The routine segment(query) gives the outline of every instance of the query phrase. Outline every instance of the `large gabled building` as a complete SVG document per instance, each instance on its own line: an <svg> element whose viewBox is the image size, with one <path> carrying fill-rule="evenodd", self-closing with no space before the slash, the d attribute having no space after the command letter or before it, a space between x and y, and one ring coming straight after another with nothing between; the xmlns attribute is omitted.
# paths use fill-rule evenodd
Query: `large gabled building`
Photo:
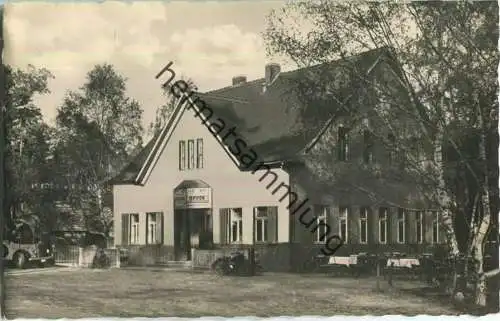
<svg viewBox="0 0 500 321"><path fill-rule="evenodd" d="M264 78L247 82L245 77L234 77L231 86L205 93L197 93L190 99L196 103L192 107L188 100L180 101L163 130L150 141L132 163L113 179L115 245L128 248L145 263L155 263L171 260L189 260L192 247L200 248L256 246L264 265L269 269L285 270L301 266L324 249L329 236L339 235L345 242L337 251L338 255L375 251L422 252L444 241L435 212L426 211L408 212L382 202L376 202L359 192L338 192L316 181L317 174L304 164L306 156L318 146L325 145L340 151L336 160L344 162L367 156L358 148L349 148L356 145L354 140L343 140L341 133L348 114L335 115L339 109L338 103L333 102L306 119L303 109L305 102L294 89L294 80L327 69L341 73L342 62L338 61L289 72L281 72L278 64L266 65ZM371 51L349 58L349 62L370 79L392 68L384 49ZM357 79L343 82L344 103L354 107L359 101L354 92L346 95ZM307 106L309 115L315 113L314 108ZM327 140L332 134L340 140ZM369 110L371 105L359 107ZM336 244L334 237L329 240Z"/></svg>

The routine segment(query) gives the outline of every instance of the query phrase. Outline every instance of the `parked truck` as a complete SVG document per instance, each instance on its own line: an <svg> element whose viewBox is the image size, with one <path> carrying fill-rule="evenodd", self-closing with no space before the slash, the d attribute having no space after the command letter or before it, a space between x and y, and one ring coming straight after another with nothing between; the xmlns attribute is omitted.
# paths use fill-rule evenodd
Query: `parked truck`
<svg viewBox="0 0 500 321"><path fill-rule="evenodd" d="M37 231L36 227L25 221L18 221L13 230L6 234L0 252L0 256L3 261L11 262L18 268L22 269L34 264L41 266L54 265L54 246L50 236L48 234Z"/></svg>

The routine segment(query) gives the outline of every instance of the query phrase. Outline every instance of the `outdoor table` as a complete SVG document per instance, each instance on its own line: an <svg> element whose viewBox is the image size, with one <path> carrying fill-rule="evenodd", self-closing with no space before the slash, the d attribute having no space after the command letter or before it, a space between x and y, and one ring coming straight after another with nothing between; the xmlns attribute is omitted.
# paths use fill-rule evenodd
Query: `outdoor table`
<svg viewBox="0 0 500 321"><path fill-rule="evenodd" d="M348 256L330 256L328 264L334 265L332 264L340 265L349 266L358 264L357 263L358 255L352 255Z"/></svg>
<svg viewBox="0 0 500 321"><path fill-rule="evenodd" d="M413 268L412 267L416 266L420 266L420 262L419 259L415 258L389 258L387 261L387 266L390 267Z"/></svg>

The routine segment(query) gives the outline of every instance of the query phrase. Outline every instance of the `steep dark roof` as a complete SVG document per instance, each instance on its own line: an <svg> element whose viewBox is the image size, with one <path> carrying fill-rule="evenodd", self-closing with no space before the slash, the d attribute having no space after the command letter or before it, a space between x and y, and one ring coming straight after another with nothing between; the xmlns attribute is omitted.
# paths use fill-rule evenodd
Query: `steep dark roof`
<svg viewBox="0 0 500 321"><path fill-rule="evenodd" d="M304 107L295 90L291 90L298 80L309 75L326 71L339 74L343 73L342 67L348 64L356 64L358 69L366 72L372 68L386 51L382 49L369 51L350 57L347 61L340 60L314 66L281 73L269 87L263 90L265 83L264 78L203 93L195 94L215 112L209 120L213 121L218 118L222 119L226 125L226 129L233 127L240 138L245 141L248 147L255 151L260 161L269 162L292 160L298 158L304 149L321 131L330 117L337 111L338 107L333 101L331 107L312 121L304 122L301 111ZM155 136L145 147L132 163L128 166L116 177L112 180L112 184L130 184L137 183L136 178L141 168L145 163L149 153L154 152L155 141L163 138ZM175 126L175 122L169 121L166 126ZM234 146L230 140L225 140L226 145ZM352 86L352 81L344 86ZM335 88L342 85L334 84Z"/></svg>

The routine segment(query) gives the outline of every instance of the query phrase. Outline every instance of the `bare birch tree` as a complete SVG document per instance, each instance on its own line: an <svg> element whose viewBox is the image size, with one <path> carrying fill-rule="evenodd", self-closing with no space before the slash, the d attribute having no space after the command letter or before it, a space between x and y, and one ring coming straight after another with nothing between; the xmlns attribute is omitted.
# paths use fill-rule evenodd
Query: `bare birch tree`
<svg viewBox="0 0 500 321"><path fill-rule="evenodd" d="M491 169L487 168L491 152L486 150L487 140L495 130L492 121L485 122L485 115L498 114L496 71L498 56L496 45L498 37L498 9L496 3L488 2L370 3L342 3L327 1L301 1L289 4L281 10L271 13L265 37L270 53L286 56L302 67L339 59L345 63L341 73L304 76L296 86L306 106L314 108L331 108L334 103L339 111L331 115L322 134L322 141L330 134L330 142L335 139L334 132L328 132L329 125L342 119L342 112L353 122L345 127L366 128L390 154L403 155L398 161L405 165L398 168L352 162L340 164L332 161L332 148L316 146L310 157L319 179L366 193L376 200L382 200L395 206L408 207L408 202L416 195L423 197L440 213L441 223L445 229L450 256L455 257L461 252L455 226L458 205L446 179L447 165L445 146L449 146L458 155L463 168L479 187L476 197L482 206L475 206L475 213L465 213L466 219L470 221L472 235L464 246L473 253L477 263L474 271L477 275L475 303L485 305L485 276L495 275L498 271L483 273L483 248L491 227ZM391 67L392 75L385 70L375 78L354 56L360 52L381 48L388 53L385 66ZM464 151L456 140L457 133L468 128L480 131L479 161L463 158ZM355 107L371 103L377 126L362 125L363 114ZM353 176L362 177L363 186L353 184ZM367 101L374 93L377 98L377 102ZM451 123L459 123L461 127L451 129ZM414 210L422 210L421 204L416 204ZM482 166L481 171L475 166L477 162ZM389 199L396 194L400 197Z"/></svg>

